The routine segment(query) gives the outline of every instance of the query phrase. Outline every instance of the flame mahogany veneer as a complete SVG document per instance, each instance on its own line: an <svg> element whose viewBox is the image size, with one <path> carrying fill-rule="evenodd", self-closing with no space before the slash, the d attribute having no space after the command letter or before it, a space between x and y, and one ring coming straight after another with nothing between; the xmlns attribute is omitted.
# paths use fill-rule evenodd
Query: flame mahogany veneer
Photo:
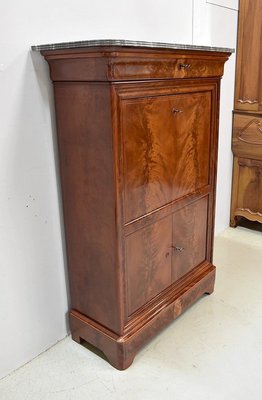
<svg viewBox="0 0 262 400"><path fill-rule="evenodd" d="M109 46L89 48L41 51L49 65L54 88L65 228L71 296L70 324L73 339L78 342L85 340L101 349L115 368L124 369L131 364L136 353L146 342L176 318L202 295L213 291L215 274L212 258L218 129L219 89L224 63L229 58L230 52L218 52Z"/></svg>

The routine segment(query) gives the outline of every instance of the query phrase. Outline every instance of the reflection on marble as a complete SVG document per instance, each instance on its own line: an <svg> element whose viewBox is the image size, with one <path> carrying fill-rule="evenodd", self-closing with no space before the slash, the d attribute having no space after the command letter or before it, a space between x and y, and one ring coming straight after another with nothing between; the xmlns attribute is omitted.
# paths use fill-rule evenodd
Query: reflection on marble
<svg viewBox="0 0 262 400"><path fill-rule="evenodd" d="M69 42L60 43L37 45L31 47L32 51L53 50L80 48L88 47L107 46L134 47L159 48L179 50L194 50L218 52L227 52L232 53L236 50L229 48L225 48L205 46L200 46L184 44L177 44L156 42L136 41L130 40L126 40L105 39L101 40L92 40Z"/></svg>

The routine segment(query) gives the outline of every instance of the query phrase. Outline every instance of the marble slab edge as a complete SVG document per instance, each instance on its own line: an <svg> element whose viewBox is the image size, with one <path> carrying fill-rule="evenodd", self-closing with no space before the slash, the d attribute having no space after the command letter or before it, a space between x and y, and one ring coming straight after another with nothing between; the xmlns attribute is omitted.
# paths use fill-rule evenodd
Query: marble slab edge
<svg viewBox="0 0 262 400"><path fill-rule="evenodd" d="M216 47L210 46L203 46L184 44L179 44L156 42L141 41L110 39L103 39L101 40L90 40L69 42L55 43L51 44L35 45L31 46L32 51L57 50L79 48L89 47L104 46L136 47L157 48L180 50L196 50L200 51L221 52L233 53L236 51L231 48Z"/></svg>

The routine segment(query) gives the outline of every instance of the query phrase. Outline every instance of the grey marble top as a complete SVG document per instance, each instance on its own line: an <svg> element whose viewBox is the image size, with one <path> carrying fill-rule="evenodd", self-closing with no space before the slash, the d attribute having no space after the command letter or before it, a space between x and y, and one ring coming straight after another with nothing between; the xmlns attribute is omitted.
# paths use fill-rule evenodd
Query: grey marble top
<svg viewBox="0 0 262 400"><path fill-rule="evenodd" d="M232 53L236 50L229 48L212 47L206 46L201 46L181 44L177 44L156 42L139 41L127 40L103 39L101 40L92 40L69 42L57 43L51 44L35 45L30 48L34 51L49 50L71 49L74 48L79 48L99 46L109 46L132 47L136 47L159 48L179 50L198 50L218 52L227 52Z"/></svg>

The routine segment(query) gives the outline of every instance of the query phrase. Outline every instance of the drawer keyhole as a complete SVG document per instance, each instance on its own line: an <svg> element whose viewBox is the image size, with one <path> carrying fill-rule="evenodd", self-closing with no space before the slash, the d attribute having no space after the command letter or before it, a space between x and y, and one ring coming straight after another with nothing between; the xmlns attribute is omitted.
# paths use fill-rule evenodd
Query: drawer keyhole
<svg viewBox="0 0 262 400"><path fill-rule="evenodd" d="M179 66L180 69L185 69L183 70L188 69L191 67L191 64L185 63L180 63Z"/></svg>
<svg viewBox="0 0 262 400"><path fill-rule="evenodd" d="M172 248L176 251L180 252L184 252L185 249L183 247L177 246L172 246Z"/></svg>
<svg viewBox="0 0 262 400"><path fill-rule="evenodd" d="M175 115L184 112L181 110L177 109L174 107L173 106L172 111L173 115Z"/></svg>

